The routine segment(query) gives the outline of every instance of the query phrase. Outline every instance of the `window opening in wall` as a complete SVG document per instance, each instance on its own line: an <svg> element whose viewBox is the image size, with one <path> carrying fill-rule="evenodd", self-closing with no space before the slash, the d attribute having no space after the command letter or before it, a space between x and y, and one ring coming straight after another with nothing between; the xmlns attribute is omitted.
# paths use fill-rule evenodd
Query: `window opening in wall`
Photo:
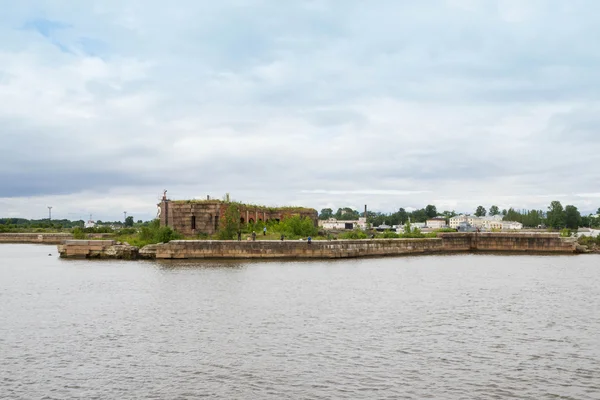
<svg viewBox="0 0 600 400"><path fill-rule="evenodd" d="M249 222L250 224L254 224L254 220L251 218L250 217Z"/></svg>
<svg viewBox="0 0 600 400"><path fill-rule="evenodd" d="M194 230L196 229L196 218L197 217L193 216L191 218L191 229Z"/></svg>
<svg viewBox="0 0 600 400"><path fill-rule="evenodd" d="M243 217L240 218L240 223L243 224L245 223L245 221Z"/></svg>
<svg viewBox="0 0 600 400"><path fill-rule="evenodd" d="M214 229L216 232L219 228L219 216L215 216L214 219Z"/></svg>

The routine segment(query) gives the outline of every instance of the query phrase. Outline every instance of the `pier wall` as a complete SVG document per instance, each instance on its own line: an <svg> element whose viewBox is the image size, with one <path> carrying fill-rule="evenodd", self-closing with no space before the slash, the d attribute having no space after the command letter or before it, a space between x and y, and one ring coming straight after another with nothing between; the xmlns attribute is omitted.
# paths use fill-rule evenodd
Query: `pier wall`
<svg viewBox="0 0 600 400"><path fill-rule="evenodd" d="M408 239L404 240L394 239L357 240L314 241L310 244L306 241L240 241L174 241L156 247L156 259L181 259L220 258L346 258L369 256L380 256L423 253L433 253L443 251L443 240L439 238L430 238L428 239Z"/></svg>
<svg viewBox="0 0 600 400"><path fill-rule="evenodd" d="M425 254L478 251L504 252L561 253L567 254L577 252L577 242L570 238L560 238L558 234L512 233L443 233L434 238L313 241L310 245L307 241L239 241L187 240L172 241L168 243L147 246L138 251L127 248L126 257L122 256L124 249L111 241L84 241L70 240L58 248L62 257L79 257L188 259L324 259Z"/></svg>
<svg viewBox="0 0 600 400"><path fill-rule="evenodd" d="M67 240L73 239L73 235L70 233L0 233L0 243L28 243L51 244L60 244ZM111 234L101 233L91 233L86 235L88 239L103 239L111 236Z"/></svg>
<svg viewBox="0 0 600 400"><path fill-rule="evenodd" d="M368 256L389 256L409 254L425 254L429 253L479 251L504 252L575 253L577 244L572 240L560 238L557 234L474 233L473 233L450 233L440 234L437 238L407 239L338 240L332 241L313 241L310 245L305 241L259 241L255 242L217 241L175 241L156 246L156 259L240 258L348 258Z"/></svg>
<svg viewBox="0 0 600 400"><path fill-rule="evenodd" d="M66 240L70 239L74 236L69 233L0 233L0 243L29 243L52 244L59 244Z"/></svg>
<svg viewBox="0 0 600 400"><path fill-rule="evenodd" d="M571 253L576 252L577 246L576 238L561 238L558 233L500 233L487 232L483 233L470 233L471 250L480 251L505 251L524 252L563 253ZM442 238L446 239L445 234L441 234Z"/></svg>

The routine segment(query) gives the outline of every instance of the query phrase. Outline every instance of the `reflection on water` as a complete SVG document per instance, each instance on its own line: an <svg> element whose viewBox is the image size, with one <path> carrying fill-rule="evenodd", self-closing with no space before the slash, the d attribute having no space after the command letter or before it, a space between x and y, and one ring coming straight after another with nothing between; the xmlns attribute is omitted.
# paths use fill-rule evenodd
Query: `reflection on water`
<svg viewBox="0 0 600 400"><path fill-rule="evenodd" d="M52 247L25 245L0 245L0 398L20 399L139 398L307 399L438 398L599 399L600 391L600 256L522 256L466 255L409 257L318 262L171 262L67 261L47 256Z"/></svg>
<svg viewBox="0 0 600 400"><path fill-rule="evenodd" d="M194 260L156 260L155 264L158 268L167 270L188 269L239 269L244 268L252 264L252 261L247 263L241 262L237 260L210 260L200 261Z"/></svg>

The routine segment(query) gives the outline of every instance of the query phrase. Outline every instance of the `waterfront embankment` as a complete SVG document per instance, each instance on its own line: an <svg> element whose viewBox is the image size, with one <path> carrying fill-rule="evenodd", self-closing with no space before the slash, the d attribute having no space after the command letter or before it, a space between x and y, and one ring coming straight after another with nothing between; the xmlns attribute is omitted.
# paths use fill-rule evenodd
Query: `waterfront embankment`
<svg viewBox="0 0 600 400"><path fill-rule="evenodd" d="M74 238L71 233L0 233L0 243L25 243L52 244L58 244L62 243L66 240Z"/></svg>
<svg viewBox="0 0 600 400"><path fill-rule="evenodd" d="M29 233L31 232L23 233L14 233L0 233L0 243L8 243L17 244L21 243L40 244L61 244L67 240L73 239L73 233L46 232L42 233ZM112 236L111 234L101 233L89 233L84 235L89 239L101 239Z"/></svg>
<svg viewBox="0 0 600 400"><path fill-rule="evenodd" d="M161 259L324 259L368 257L479 251L494 252L519 252L569 254L576 253L580 250L574 238L562 238L558 234L548 233L541 234L533 233L441 233L435 238L348 240L314 241L310 244L306 241L226 241L204 240L175 240L168 243L145 246L141 249L109 240L68 240L58 247L62 258L109 258L132 259L140 258Z"/></svg>

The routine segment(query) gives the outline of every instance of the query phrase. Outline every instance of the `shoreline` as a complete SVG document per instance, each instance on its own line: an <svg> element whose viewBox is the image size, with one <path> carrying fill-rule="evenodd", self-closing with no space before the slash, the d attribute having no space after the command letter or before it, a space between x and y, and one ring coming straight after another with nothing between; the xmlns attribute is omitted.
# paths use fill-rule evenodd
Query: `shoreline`
<svg viewBox="0 0 600 400"><path fill-rule="evenodd" d="M58 245L63 243L67 240L73 240L73 233L49 232L38 233L34 232L20 232L16 233L10 232L4 232L0 234L0 244L6 243L7 244L49 244ZM90 233L85 235L89 239L102 239L110 237L112 234L100 233Z"/></svg>
<svg viewBox="0 0 600 400"><path fill-rule="evenodd" d="M561 238L558 234L496 233L440 233L436 238L398 239L371 239L349 240L314 241L310 244L306 241L229 241L207 240L176 240L166 243L149 245L140 249L134 246L109 240L67 240L57 247L61 258L150 259L164 260L173 259L227 259L231 260L268 259L290 260L307 259L329 259L396 256L407 255L491 252L502 253L571 254L586 253L588 248L580 246L574 238Z"/></svg>

